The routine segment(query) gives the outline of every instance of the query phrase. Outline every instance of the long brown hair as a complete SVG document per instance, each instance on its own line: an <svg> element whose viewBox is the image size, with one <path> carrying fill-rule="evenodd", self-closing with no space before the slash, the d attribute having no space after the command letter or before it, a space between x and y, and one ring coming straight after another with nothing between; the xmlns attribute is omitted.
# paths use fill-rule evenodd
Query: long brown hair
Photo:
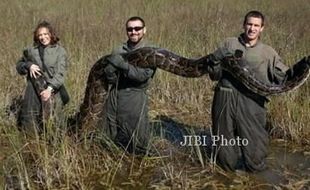
<svg viewBox="0 0 310 190"><path fill-rule="evenodd" d="M33 39L34 45L39 45L41 44L38 37L38 32L40 28L47 28L51 36L50 35L51 39L51 40L50 44L53 45L57 43L60 39L59 38L56 34L56 32L54 28L49 22L45 21L41 21L36 27L33 33Z"/></svg>

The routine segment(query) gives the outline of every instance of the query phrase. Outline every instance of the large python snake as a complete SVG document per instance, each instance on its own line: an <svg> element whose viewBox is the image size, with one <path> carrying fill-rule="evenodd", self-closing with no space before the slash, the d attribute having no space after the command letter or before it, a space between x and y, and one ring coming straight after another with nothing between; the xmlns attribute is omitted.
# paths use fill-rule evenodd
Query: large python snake
<svg viewBox="0 0 310 190"><path fill-rule="evenodd" d="M224 59L216 62L221 64L222 69L229 72L234 78L242 83L250 90L260 95L265 96L278 94L293 90L301 86L306 81L310 74L310 58L306 57L298 62L290 69L286 73L287 78L281 85L273 84L267 84L255 78L254 74L240 63L243 51L238 50L232 54L228 54ZM149 68L156 67L175 74L186 77L199 77L207 73L207 66L214 63L214 58L212 58L212 54L196 59L188 59L175 54L165 49L146 47L122 55L128 63L138 67Z"/></svg>
<svg viewBox="0 0 310 190"><path fill-rule="evenodd" d="M128 53L122 54L121 55L129 64L144 68L159 68L183 77L199 77L208 73L206 67L207 69L208 64L214 64L211 54L197 59L188 59L161 48L145 47ZM270 85L256 79L254 74L246 68L241 66L238 62L241 56L240 52L237 52L233 55L229 55L220 61L221 67L224 70L229 72L235 79L240 81L249 89L254 92L263 96L278 94L293 90L299 87L306 81L310 74L310 62L309 57L301 60L294 65L287 73L287 77L284 83L280 85ZM81 105L78 119L81 125L95 127L104 125L105 103L107 96L109 84L107 79L104 73L104 69L108 63L105 55L94 64L89 73L84 99Z"/></svg>

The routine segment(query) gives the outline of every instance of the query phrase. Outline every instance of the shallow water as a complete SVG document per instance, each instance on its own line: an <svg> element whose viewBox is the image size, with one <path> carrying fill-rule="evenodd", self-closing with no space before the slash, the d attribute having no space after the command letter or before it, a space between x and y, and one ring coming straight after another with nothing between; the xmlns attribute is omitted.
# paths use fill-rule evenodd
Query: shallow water
<svg viewBox="0 0 310 190"><path fill-rule="evenodd" d="M214 173L212 180L218 181L224 184L228 188L232 188L236 182L241 183L239 178L247 179L256 185L257 185L257 189L272 189L276 188L299 189L310 189L310 152L309 147L297 147L293 145L289 144L284 140L272 140L269 146L269 152L268 156L266 160L267 164L267 169L261 172L255 173L249 173L242 171L238 171L231 175L231 174L218 175L217 173ZM188 135L188 131L183 130L188 127L169 119L165 118L161 121L162 123L161 129L163 128L168 135L162 135L163 137L168 139L175 144L179 144L183 140L180 134L184 135L184 134ZM202 134L201 131L195 131L194 134ZM202 169L198 168L196 172ZM258 184L264 184L261 186Z"/></svg>
<svg viewBox="0 0 310 190"><path fill-rule="evenodd" d="M288 145L284 142L278 141L273 141L270 145L269 155L267 161L268 169L255 175L257 178L261 179L267 183L276 185L290 183L293 179L293 181L304 180L310 180L310 156L309 151L303 150L299 147L295 147ZM309 181L307 184L309 185Z"/></svg>
<svg viewBox="0 0 310 190"><path fill-rule="evenodd" d="M220 189L249 189L309 189L310 169L310 154L309 149L302 147L295 147L286 143L282 140L275 140L270 143L270 148L267 160L268 169L262 172L253 174L240 171L233 173L223 173L216 171L210 171L207 166L203 169L195 154L189 155L188 152L182 152L177 145L183 138L179 136L187 132L178 126L177 129L172 127L167 131L161 131L163 137L170 140L171 144L163 147L163 152L167 157L158 160L159 165L155 165L148 167L143 167L141 172L141 158L134 159L136 169L131 169L131 162L128 160L128 168L121 168L113 183L113 187L118 187L122 189L146 189L150 187L156 187L152 189L170 188L175 189L206 189L214 189L213 186ZM0 143L0 161L1 165L0 174L2 177L4 173L2 165L13 152L9 149L9 145L4 141ZM94 189L103 189L107 187L102 185L99 180L97 185L95 182ZM101 179L101 176L92 177L89 180ZM4 181L0 177L0 189ZM146 159L157 159L151 157ZM192 156L193 160L188 159ZM209 186L205 184L210 184Z"/></svg>
<svg viewBox="0 0 310 190"><path fill-rule="evenodd" d="M156 189L260 189L303 189L307 190L310 186L309 180L310 178L310 156L302 151L295 151L290 147L281 145L277 142L272 142L270 146L270 152L267 161L268 169L262 172L256 173L248 173L243 171L227 172L211 171L208 167L202 168L199 162L194 163L179 155L172 153L170 158L162 161L166 163L166 165L158 165L143 171L144 174L138 177L136 183L129 179L129 175L126 177L118 178L113 182L117 186L126 189L131 189L133 186L136 189L143 189L153 187L158 187ZM120 186L116 184L124 184ZM123 185L127 182L128 181L127 185Z"/></svg>

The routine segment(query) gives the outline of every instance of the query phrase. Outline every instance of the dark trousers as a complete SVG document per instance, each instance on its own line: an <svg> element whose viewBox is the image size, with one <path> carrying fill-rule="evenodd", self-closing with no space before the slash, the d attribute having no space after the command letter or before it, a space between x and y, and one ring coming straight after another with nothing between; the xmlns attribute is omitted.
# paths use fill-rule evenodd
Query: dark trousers
<svg viewBox="0 0 310 190"><path fill-rule="evenodd" d="M53 95L49 100L45 102L41 101L39 97L33 87L31 83L28 83L23 99L20 113L18 119L18 125L22 130L31 135L33 135L37 132L38 133L42 133L44 129L44 122L49 119L53 119L55 123L59 126L64 125L64 118L62 113L62 106L61 99L59 94Z"/></svg>
<svg viewBox="0 0 310 190"><path fill-rule="evenodd" d="M145 154L147 151L151 132L148 117L148 99L144 89L132 89L128 88L119 90L113 89L109 92L109 96L107 100L107 125L104 131L108 137L123 148L132 153L139 154Z"/></svg>
<svg viewBox="0 0 310 190"><path fill-rule="evenodd" d="M223 144L222 141L212 142L216 144L213 148L214 158L219 165L224 169L233 171L237 169L245 169L251 171L259 171L265 169L265 159L267 155L267 146L269 142L268 134L265 129L266 121L266 109L257 103L257 102L241 93L233 87L229 88L225 87L217 87L214 96L212 108L212 118L213 126L212 128L213 136L215 135L225 139L231 142L237 142L230 139L247 139L242 142L249 142L246 144L241 142L239 145L230 143Z"/></svg>

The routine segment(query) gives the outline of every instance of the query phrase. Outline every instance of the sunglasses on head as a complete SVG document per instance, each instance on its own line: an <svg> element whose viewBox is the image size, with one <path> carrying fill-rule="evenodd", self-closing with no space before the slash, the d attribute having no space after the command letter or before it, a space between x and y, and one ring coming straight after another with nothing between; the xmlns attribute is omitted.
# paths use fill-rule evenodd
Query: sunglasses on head
<svg viewBox="0 0 310 190"><path fill-rule="evenodd" d="M145 27L142 26L139 26L135 27L128 27L126 28L127 32L132 32L133 30L138 31L139 31Z"/></svg>

